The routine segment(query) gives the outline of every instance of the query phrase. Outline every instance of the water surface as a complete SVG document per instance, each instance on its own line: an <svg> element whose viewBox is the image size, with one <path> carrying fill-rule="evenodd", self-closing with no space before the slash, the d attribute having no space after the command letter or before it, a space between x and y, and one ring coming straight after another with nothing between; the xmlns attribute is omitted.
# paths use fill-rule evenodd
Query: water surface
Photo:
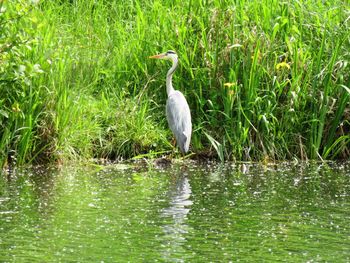
<svg viewBox="0 0 350 263"><path fill-rule="evenodd" d="M111 166L99 168L93 167L73 167L20 170L4 173L0 177L0 262L184 262L225 262L236 261L249 262L274 261L297 262L350 262L350 163L280 165L212 164L199 165L187 163L160 168L153 166Z"/></svg>

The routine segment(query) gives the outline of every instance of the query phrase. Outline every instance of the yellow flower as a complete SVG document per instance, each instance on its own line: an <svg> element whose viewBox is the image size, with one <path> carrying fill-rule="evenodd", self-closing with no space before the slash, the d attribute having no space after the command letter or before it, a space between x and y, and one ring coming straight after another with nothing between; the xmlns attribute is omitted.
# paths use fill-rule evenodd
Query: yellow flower
<svg viewBox="0 0 350 263"><path fill-rule="evenodd" d="M280 62L282 63L278 63L276 66L276 68L277 70L285 68L290 69L290 65L289 64L285 62Z"/></svg>
<svg viewBox="0 0 350 263"><path fill-rule="evenodd" d="M237 85L236 84L235 82L231 83L233 82L229 83L224 83L224 86L229 88Z"/></svg>

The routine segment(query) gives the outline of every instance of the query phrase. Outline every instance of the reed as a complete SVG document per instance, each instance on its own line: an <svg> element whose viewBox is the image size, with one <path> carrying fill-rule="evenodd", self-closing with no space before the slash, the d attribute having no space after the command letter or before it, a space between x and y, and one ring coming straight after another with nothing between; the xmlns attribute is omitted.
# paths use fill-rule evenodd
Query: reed
<svg viewBox="0 0 350 263"><path fill-rule="evenodd" d="M17 0L13 1L1 1L0 26L1 73L0 92L0 163L3 167L6 163L51 162L72 159L101 158L116 159L159 154L172 151L171 138L165 119L165 76L168 65L147 60L147 56L173 48L180 54L180 65L174 77L174 85L186 95L192 112L193 126L192 151L224 160L339 159L349 157L349 22L349 3L342 1L238 1L141 1L29 1Z"/></svg>

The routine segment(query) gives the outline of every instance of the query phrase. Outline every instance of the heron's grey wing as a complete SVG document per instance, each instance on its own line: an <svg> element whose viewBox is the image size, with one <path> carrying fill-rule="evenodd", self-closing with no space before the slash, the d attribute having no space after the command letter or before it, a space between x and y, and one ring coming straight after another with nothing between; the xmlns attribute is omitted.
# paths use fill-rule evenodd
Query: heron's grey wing
<svg viewBox="0 0 350 263"><path fill-rule="evenodd" d="M181 152L185 153L188 151L191 138L192 127L190 110L187 102L183 94L178 91L173 92L168 98L166 108L166 113L169 126L176 138L179 147Z"/></svg>

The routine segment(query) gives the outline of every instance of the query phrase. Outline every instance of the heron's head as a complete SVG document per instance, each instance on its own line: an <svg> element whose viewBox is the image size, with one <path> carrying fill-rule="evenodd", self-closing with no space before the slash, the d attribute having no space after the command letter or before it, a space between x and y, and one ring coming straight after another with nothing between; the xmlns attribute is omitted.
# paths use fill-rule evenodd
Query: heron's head
<svg viewBox="0 0 350 263"><path fill-rule="evenodd" d="M174 62L178 57L175 51L170 50L164 53L159 54L152 56L148 57L150 58L155 59L162 59L169 60Z"/></svg>

